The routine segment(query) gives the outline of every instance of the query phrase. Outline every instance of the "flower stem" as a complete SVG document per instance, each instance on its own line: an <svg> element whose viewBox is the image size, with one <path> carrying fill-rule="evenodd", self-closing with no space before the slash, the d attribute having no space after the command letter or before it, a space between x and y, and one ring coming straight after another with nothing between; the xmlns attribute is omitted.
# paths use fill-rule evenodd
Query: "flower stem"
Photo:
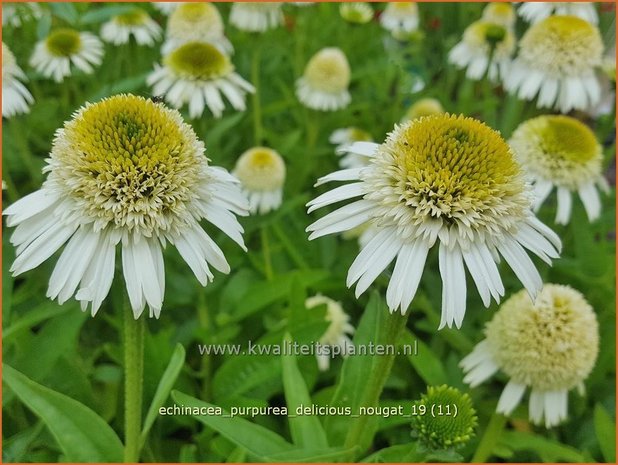
<svg viewBox="0 0 618 465"><path fill-rule="evenodd" d="M274 275L272 265L268 235L266 225L262 225L260 230L261 236L262 249L264 257L265 274L268 281L272 281Z"/></svg>
<svg viewBox="0 0 618 465"><path fill-rule="evenodd" d="M470 463L484 463L490 457L497 442L502 432L506 422L506 417L498 413L494 413L491 418L478 446Z"/></svg>
<svg viewBox="0 0 618 465"><path fill-rule="evenodd" d="M263 139L262 114L261 113L260 94L259 96L260 88L260 70L261 48L259 42L254 51L252 58L251 76L252 84L255 88L255 91L252 95L253 118L254 136L254 142L256 146L261 146Z"/></svg>
<svg viewBox="0 0 618 465"><path fill-rule="evenodd" d="M125 392L125 440L124 463L133 463L139 461L142 400L143 366L144 334L144 327L143 318L135 320L130 305L125 305L124 314L124 370Z"/></svg>

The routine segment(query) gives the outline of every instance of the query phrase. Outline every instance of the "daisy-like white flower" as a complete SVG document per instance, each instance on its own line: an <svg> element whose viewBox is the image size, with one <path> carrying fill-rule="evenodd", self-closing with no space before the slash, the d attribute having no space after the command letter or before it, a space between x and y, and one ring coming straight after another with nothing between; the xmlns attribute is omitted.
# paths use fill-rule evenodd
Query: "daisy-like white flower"
<svg viewBox="0 0 618 465"><path fill-rule="evenodd" d="M163 14L168 15L172 13L178 6L182 4L183 3L177 2L151 2L154 8L161 12Z"/></svg>
<svg viewBox="0 0 618 465"><path fill-rule="evenodd" d="M296 81L296 94L299 100L308 108L324 111L333 111L344 108L350 103L351 99L348 89L351 73L349 64L345 55L338 47L328 47L317 52L309 61L305 68L303 76Z"/></svg>
<svg viewBox="0 0 618 465"><path fill-rule="evenodd" d="M339 9L341 17L347 22L355 24L365 24L371 21L374 15L373 9L368 2L346 2L341 4Z"/></svg>
<svg viewBox="0 0 618 465"><path fill-rule="evenodd" d="M583 394L585 381L595 365L599 347L598 325L594 311L582 294L571 287L553 284L546 284L533 304L524 291L518 292L506 301L485 328L485 337L460 364L466 373L464 381L474 387L484 382L500 369L510 378L498 402L497 412L507 415L511 414L521 401L527 386L531 389L529 404L529 418L534 423L552 427L566 420L568 412L568 391L576 387Z"/></svg>
<svg viewBox="0 0 618 465"><path fill-rule="evenodd" d="M60 28L52 31L47 37L36 44L30 63L36 70L48 78L52 78L57 82L62 82L64 78L71 75L71 63L85 73L90 74L94 71L94 67L100 65L104 52L103 43L94 35L88 32L81 32L68 28Z"/></svg>
<svg viewBox="0 0 618 465"><path fill-rule="evenodd" d="M414 2L389 2L380 17L380 23L384 28L392 33L396 38L404 34L408 34L414 31L418 28L419 22L418 5Z"/></svg>
<svg viewBox="0 0 618 465"><path fill-rule="evenodd" d="M135 38L137 44L142 45L152 46L161 38L161 28L142 8L136 8L128 12L116 16L104 23L101 29L101 35L102 39L115 45L121 45L129 42L131 35Z"/></svg>
<svg viewBox="0 0 618 465"><path fill-rule="evenodd" d="M29 113L29 107L34 101L31 94L21 81L25 81L26 77L24 73L17 63L13 54L9 48L2 42L2 116L8 118L20 113Z"/></svg>
<svg viewBox="0 0 618 465"><path fill-rule="evenodd" d="M594 134L586 125L571 117L559 115L544 115L523 122L514 132L509 142L516 156L534 184L535 196L533 206L537 210L556 186L558 207L555 221L559 224L568 224L572 207L572 193L578 192L590 221L597 219L601 211L601 202L597 190L597 186L607 191L609 187L602 175L602 148Z"/></svg>
<svg viewBox="0 0 618 465"><path fill-rule="evenodd" d="M519 44L519 51L504 81L507 90L522 99L533 100L538 94L537 107L553 107L565 113L573 109L585 110L597 103L600 98L600 86L594 70L602 63L603 45L598 28L575 16L552 16L529 27Z"/></svg>
<svg viewBox="0 0 618 465"><path fill-rule="evenodd" d="M349 322L349 315L346 314L339 302L322 295L318 295L307 298L305 302L305 308L311 309L321 305L326 305L326 311L325 320L330 323L326 331L320 338L319 343L324 346L338 347L340 353L346 356L353 344L349 337L354 333L355 329ZM322 371L328 370L330 363L330 356L323 351L316 353L318 368Z"/></svg>
<svg viewBox="0 0 618 465"><path fill-rule="evenodd" d="M9 24L15 28L20 27L25 22L40 19L43 13L38 3L32 2L2 2L2 25L5 26Z"/></svg>
<svg viewBox="0 0 618 465"><path fill-rule="evenodd" d="M82 107L56 134L50 156L44 171L49 174L42 188L17 201L3 212L10 227L16 227L10 239L16 249L16 258L11 268L13 274L18 275L38 266L66 244L50 278L47 296L62 303L74 295L85 311L90 305L92 316L96 314L110 289L115 267L116 246L121 243L123 275L134 316L138 318L148 304L150 316L159 317L163 305L165 281L162 249L167 242L174 245L203 286L214 278L209 266L227 274L230 268L220 248L198 223L203 218L221 230L246 250L241 234L243 230L234 215L246 215L248 206L235 178L221 168L209 166L204 146L178 112L144 98L130 95L119 95Z"/></svg>
<svg viewBox="0 0 618 465"><path fill-rule="evenodd" d="M234 49L231 43L224 35L224 24L221 16L215 4L208 2L202 2L198 3L188 3L180 4L170 16L167 24L166 39L162 49L163 53L166 54L172 51L179 46L189 42L203 42L210 43L216 46L225 53L233 53Z"/></svg>
<svg viewBox="0 0 618 465"><path fill-rule="evenodd" d="M326 235L346 231L369 221L377 228L377 233L361 251L349 269L347 280L348 287L356 283L357 298L396 259L386 294L386 301L390 311L406 312L417 290L429 250L439 242L439 267L442 278L442 316L440 326L461 326L466 308L466 266L486 307L492 297L498 302L504 290L497 264L500 254L533 298L542 287L542 280L526 249L548 262L557 257L561 245L558 236L536 218L531 210L531 196L524 181L522 172L510 148L497 131L472 118L445 114L417 119L396 127L381 145L364 142L354 143L348 150L370 158L370 166L337 171L319 179L317 185L334 181L354 181L324 193L308 203L309 212L338 202L355 200L323 217L308 227L310 240Z"/></svg>
<svg viewBox="0 0 618 465"><path fill-rule="evenodd" d="M247 92L251 93L255 91L254 87L234 71L234 67L229 58L214 45L200 42L189 42L177 48L163 59L163 66L155 65L155 70L147 77L147 83L152 86L154 95L164 95L167 102L176 108L182 107L185 103L189 103L189 114L191 118L201 117L206 105L216 118L221 116L225 107L221 94L225 95L235 110L242 111L246 109L245 97Z"/></svg>
<svg viewBox="0 0 618 465"><path fill-rule="evenodd" d="M230 16L230 23L240 30L251 32L262 32L279 27L284 24L284 18L280 2L261 3L255 2L237 2L232 5Z"/></svg>
<svg viewBox="0 0 618 465"><path fill-rule="evenodd" d="M359 156L355 154L346 152L345 148L355 142L363 141L368 142L373 142L372 135L365 131L355 127L348 127L335 130L330 136L328 141L332 144L336 144L336 153L340 156L339 163L341 169L358 167L367 165L367 157Z"/></svg>
<svg viewBox="0 0 618 465"><path fill-rule="evenodd" d="M503 26L503 27L510 28L514 27L516 20L516 13L512 5L507 2L492 2L485 7L482 14L482 20L485 21Z"/></svg>
<svg viewBox="0 0 618 465"><path fill-rule="evenodd" d="M248 197L251 213L265 214L278 208L281 204L286 171L284 160L275 150L265 147L254 147L244 152L237 161L232 174L238 178L242 184L243 192Z"/></svg>
<svg viewBox="0 0 618 465"><path fill-rule="evenodd" d="M518 8L518 14L527 21L533 24L541 21L553 15L570 15L578 17L592 24L598 24L598 17L594 2L521 2Z"/></svg>
<svg viewBox="0 0 618 465"><path fill-rule="evenodd" d="M408 121L427 116L438 115L446 112L439 100L432 98L423 98L418 100L410 106L401 122L404 123Z"/></svg>
<svg viewBox="0 0 618 465"><path fill-rule="evenodd" d="M498 24L481 20L475 22L466 28L461 42L455 45L448 55L449 62L460 68L466 68L466 77L473 80L480 80L487 73L491 80L506 76L511 60L511 56L515 48L515 38L511 29Z"/></svg>

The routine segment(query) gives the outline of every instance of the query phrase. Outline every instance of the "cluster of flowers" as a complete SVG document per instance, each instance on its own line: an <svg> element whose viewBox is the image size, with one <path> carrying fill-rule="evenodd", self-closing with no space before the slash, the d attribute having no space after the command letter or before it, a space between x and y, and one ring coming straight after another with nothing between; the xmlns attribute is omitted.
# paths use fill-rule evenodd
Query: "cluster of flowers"
<svg viewBox="0 0 618 465"><path fill-rule="evenodd" d="M504 259L526 289L508 299L486 328L486 339L462 362L468 384L477 385L500 369L511 377L498 405L499 412L512 413L529 385L531 420L552 426L567 418L567 391L582 384L594 365L598 348L598 331L594 312L580 293L566 286L544 284L527 251L549 264L560 255L561 239L534 214L555 186L558 194L557 224L568 223L572 207L571 192L578 192L591 222L600 216L601 204L596 187L608 188L601 174L602 149L589 127L567 115L543 115L521 123L508 142L495 130L473 118L448 114L435 99L418 100L382 144L374 143L370 134L353 127L336 130L329 140L339 148L341 169L318 179L316 186L332 182L348 182L309 201L308 212L341 202L347 203L308 226L310 240L326 235L361 231L361 250L348 271L347 286L355 285L357 298L395 261L385 296L390 311L406 313L418 289L430 249L437 247L442 287L441 327L462 326L466 309L466 268L486 308L506 295L497 263ZM175 246L203 286L214 278L209 266L227 274L231 270L220 248L198 223L204 218L245 249L238 215L269 212L281 204L286 167L281 156L268 147L253 147L241 155L232 174L208 164L204 146L176 109L188 104L190 118L198 118L207 106L216 118L224 112L223 94L236 110L245 110L245 95L257 90L235 72L230 57L233 51L217 8L211 3L157 3L169 18L162 48L163 60L148 77L148 83L172 108L141 97L121 94L83 107L57 132L46 169L49 175L41 188L6 209L7 225L17 227L10 238L18 253L11 270L16 275L35 268L67 243L50 278L48 297L64 302L73 296L95 315L109 292L114 273L115 248L121 243L123 275L136 319L148 305L151 316L160 316L165 286L162 248L169 242ZM448 56L453 64L466 68L469 79L503 79L506 90L561 110L584 109L598 103L600 93L594 69L601 64L602 48L593 5L524 4L518 13L535 23L520 41L518 57L513 60L515 10L508 4L490 4ZM298 98L308 108L325 111L339 110L349 104L350 67L341 49L329 47L313 55L295 86ZM86 73L102 61L103 48L99 38L89 33L60 28L38 43L30 63L41 73L58 81L69 75L71 63ZM102 39L118 45L134 37L139 44L153 45L163 33L142 9L113 18L101 28ZM237 28L254 34L283 24L281 4L236 3L231 7L230 22ZM345 347L354 330L340 304L322 295L308 299L307 308L325 305L330 326L321 342ZM23 85L24 75L3 43L3 95L14 100L9 114L26 111L33 99ZM419 23L416 4L392 3L381 14L380 23L398 39L415 30ZM341 5L342 17L360 24L374 18L371 6L361 3ZM328 359L318 361L321 369L328 369Z"/></svg>

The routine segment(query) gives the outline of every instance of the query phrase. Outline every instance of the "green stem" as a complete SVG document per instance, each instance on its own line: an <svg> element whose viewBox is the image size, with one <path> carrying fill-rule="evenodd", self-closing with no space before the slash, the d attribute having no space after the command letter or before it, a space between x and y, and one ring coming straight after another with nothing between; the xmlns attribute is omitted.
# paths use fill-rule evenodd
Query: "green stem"
<svg viewBox="0 0 618 465"><path fill-rule="evenodd" d="M125 392L125 440L124 463L134 463L139 461L142 400L143 368L144 333L144 318L134 320L133 313L129 305L125 305L124 314L124 370Z"/></svg>
<svg viewBox="0 0 618 465"><path fill-rule="evenodd" d="M274 275L272 265L268 235L268 233L265 225L263 225L260 230L261 236L262 249L264 257L265 274L268 281L272 281Z"/></svg>
<svg viewBox="0 0 618 465"><path fill-rule="evenodd" d="M473 463L485 463L491 455L495 446L497 443L506 423L506 417L494 412L491 418L480 442L471 461Z"/></svg>
<svg viewBox="0 0 618 465"><path fill-rule="evenodd" d="M263 139L262 114L261 113L260 94L259 96L260 88L260 67L261 49L258 43L253 54L251 72L252 85L255 87L255 91L252 95L253 118L254 138L254 142L256 146L261 146Z"/></svg>
<svg viewBox="0 0 618 465"><path fill-rule="evenodd" d="M11 136L15 139L22 161L29 173L32 182L35 186L39 184L42 176L41 170L36 167L36 161L30 149L26 136L29 132L27 130L23 130L21 122L19 118L12 118L9 124L11 132Z"/></svg>
<svg viewBox="0 0 618 465"><path fill-rule="evenodd" d="M304 270L309 269L309 267L300 253L296 249L291 241L286 235L277 222L272 224L273 230L279 241L283 246L287 252L290 257L297 267Z"/></svg>

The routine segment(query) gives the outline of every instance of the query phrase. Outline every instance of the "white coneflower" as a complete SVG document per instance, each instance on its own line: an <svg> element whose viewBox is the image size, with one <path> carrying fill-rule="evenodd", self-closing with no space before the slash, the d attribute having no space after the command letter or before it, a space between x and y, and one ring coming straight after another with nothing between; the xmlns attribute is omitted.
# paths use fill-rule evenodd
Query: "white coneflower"
<svg viewBox="0 0 618 465"><path fill-rule="evenodd" d="M179 46L189 42L203 42L210 43L217 46L225 53L233 53L234 49L231 43L224 35L224 24L220 14L217 8L213 3L203 2L199 3L188 3L180 4L176 10L170 15L167 26L166 37L166 41L163 46L162 50L164 54L169 53Z"/></svg>
<svg viewBox="0 0 618 465"><path fill-rule="evenodd" d="M510 29L499 24L483 21L476 21L466 28L461 42L455 45L448 55L449 62L460 68L466 68L466 75L469 79L478 80L487 74L491 80L506 76L511 60L511 56L515 48L515 37Z"/></svg>
<svg viewBox="0 0 618 465"><path fill-rule="evenodd" d="M601 206L597 186L608 191L608 185L602 175L602 167L603 151L594 134L586 125L571 117L558 115L544 115L525 121L514 132L509 142L516 156L534 184L535 196L533 206L537 210L556 186L558 207L555 221L559 224L568 224L571 215L572 203L572 193L578 192L590 221L596 220L600 216Z"/></svg>
<svg viewBox="0 0 618 465"><path fill-rule="evenodd" d="M183 3L177 2L151 2L151 3L155 9L166 15L168 15L172 13L178 6L182 4Z"/></svg>
<svg viewBox="0 0 618 465"><path fill-rule="evenodd" d="M251 214L264 214L277 209L281 204L286 171L284 160L275 150L265 147L254 147L244 152L237 161L232 174L238 178L242 184L243 192L249 200Z"/></svg>
<svg viewBox="0 0 618 465"><path fill-rule="evenodd" d="M8 118L18 114L29 112L29 107L34 101L31 94L21 81L26 81L26 77L24 73L17 63L13 54L9 48L2 42L2 116Z"/></svg>
<svg viewBox="0 0 618 465"><path fill-rule="evenodd" d="M423 117L442 114L446 112L445 111L440 101L434 98L423 98L418 100L410 106L405 115L402 119L401 123Z"/></svg>
<svg viewBox="0 0 618 465"><path fill-rule="evenodd" d="M166 101L176 108L182 107L185 103L189 103L189 113L191 118L201 117L206 105L216 118L221 116L225 107L221 94L225 95L235 110L242 111L246 109L245 97L247 92L251 93L255 91L254 87L235 72L234 67L229 58L215 46L207 43L195 42L189 42L177 48L163 59L163 66L155 65L155 70L147 77L147 83L152 86L154 95L165 95Z"/></svg>
<svg viewBox="0 0 618 465"><path fill-rule="evenodd" d="M568 286L545 284L534 304L522 290L506 301L485 328L485 340L479 343L469 355L462 360L461 365L466 373L464 381L473 387L482 383L499 370L510 378L498 402L497 411L506 415L511 414L521 401L527 387L531 388L529 404L529 418L534 423L552 427L565 420L568 412L568 391L576 387L583 393L585 380L594 367L599 347L598 325L594 311L582 294Z"/></svg>
<svg viewBox="0 0 618 465"><path fill-rule="evenodd" d="M38 3L30 2L2 2L2 25L5 26L9 24L13 27L20 27L25 22L33 20L37 20L42 17L43 13Z"/></svg>
<svg viewBox="0 0 618 465"><path fill-rule="evenodd" d="M68 28L54 29L45 39L37 43L29 64L46 77L51 78L60 83L66 77L71 75L71 63L85 73L90 74L94 71L94 66L100 65L104 52L103 43L94 35L88 32L81 32Z"/></svg>
<svg viewBox="0 0 618 465"><path fill-rule="evenodd" d="M123 276L134 315L137 319L148 304L150 316L158 317L163 306L165 280L162 249L167 242L174 245L203 286L214 278L209 266L227 274L230 269L221 249L201 227L199 221L203 218L224 232L243 248L242 229L235 216L247 214L247 204L236 179L221 168L209 166L204 145L177 111L144 98L130 95L119 95L82 107L56 134L50 156L44 169L48 174L42 188L17 201L2 213L7 216L7 226L16 226L10 241L18 249L11 270L15 276L37 267L67 243L51 275L47 296L62 303L74 295L85 311L89 305L94 316L110 290L115 268L116 245L121 244Z"/></svg>
<svg viewBox="0 0 618 465"><path fill-rule="evenodd" d="M161 27L143 10L138 7L128 12L115 16L104 24L101 29L101 35L102 39L115 45L121 45L129 42L131 35L135 38L137 44L142 45L152 46L161 38Z"/></svg>
<svg viewBox="0 0 618 465"><path fill-rule="evenodd" d="M230 14L230 23L240 30L251 32L262 32L279 27L284 23L284 18L280 2L262 3L255 2L241 3L236 2L232 6Z"/></svg>
<svg viewBox="0 0 618 465"><path fill-rule="evenodd" d="M366 142L373 142L372 136L367 132L355 127L348 127L335 130L329 137L329 142L336 145L336 152L340 157L339 162L340 168L353 168L367 165L368 162L367 157L359 156L353 153L348 153L345 149L351 144L355 142L365 141Z"/></svg>
<svg viewBox="0 0 618 465"><path fill-rule="evenodd" d="M344 108L350 103L351 97L348 91L351 71L346 56L338 47L328 47L317 52L309 61L305 68L303 76L296 81L296 94L301 103L312 109L326 111L333 111Z"/></svg>
<svg viewBox="0 0 618 465"><path fill-rule="evenodd" d="M512 5L507 2L492 2L485 6L482 15L482 20L501 25L506 28L510 28L514 27L516 20L516 14Z"/></svg>
<svg viewBox="0 0 618 465"><path fill-rule="evenodd" d="M419 22L418 5L414 2L389 2L387 6L380 16L380 23L384 28L392 33L394 37L399 37L402 35L408 34L414 31L418 28Z"/></svg>
<svg viewBox="0 0 618 465"><path fill-rule="evenodd" d="M520 42L518 56L513 62L504 83L507 90L522 99L531 100L538 94L537 107L553 107L565 113L573 109L585 110L598 102L600 97L600 86L594 69L602 64L603 45L598 28L575 16L551 16L529 28Z"/></svg>
<svg viewBox="0 0 618 465"><path fill-rule="evenodd" d="M439 267L442 278L442 316L440 326L461 326L466 308L466 278L464 264L468 268L485 306L489 306L491 297L498 301L505 291L496 263L501 255L531 295L535 296L542 286L542 280L526 249L548 262L557 257L560 241L556 234L538 220L531 211L531 199L520 168L509 146L498 133L479 121L467 117L444 114L417 119L396 127L381 145L364 142L353 143L349 151L370 157L370 166L337 171L319 179L318 185L334 181L354 181L322 194L307 204L310 211L342 201L357 199L325 216L308 227L310 240L329 234L339 233L371 221L378 231L371 241L363 248L350 268L347 277L348 287L356 283L356 296L362 294L388 265L396 259L386 294L386 301L391 312L398 309L405 313L415 295L429 250L439 241Z"/></svg>
<svg viewBox="0 0 618 465"><path fill-rule="evenodd" d="M348 2L340 4L340 16L346 21L355 24L365 24L369 22L373 19L374 13L370 3L366 2Z"/></svg>
<svg viewBox="0 0 618 465"><path fill-rule="evenodd" d="M338 347L341 354L345 357L353 344L349 337L354 333L355 329L349 322L349 317L344 311L340 303L320 294L307 298L305 302L305 308L311 309L321 305L326 305L326 311L325 320L330 323L326 331L320 338L319 343L324 346ZM330 356L324 351L316 353L317 362L319 370L324 371L328 370L330 363Z"/></svg>
<svg viewBox="0 0 618 465"><path fill-rule="evenodd" d="M521 2L518 8L518 14L531 23L537 23L553 15L569 15L576 16L592 24L598 24L598 17L594 2Z"/></svg>

